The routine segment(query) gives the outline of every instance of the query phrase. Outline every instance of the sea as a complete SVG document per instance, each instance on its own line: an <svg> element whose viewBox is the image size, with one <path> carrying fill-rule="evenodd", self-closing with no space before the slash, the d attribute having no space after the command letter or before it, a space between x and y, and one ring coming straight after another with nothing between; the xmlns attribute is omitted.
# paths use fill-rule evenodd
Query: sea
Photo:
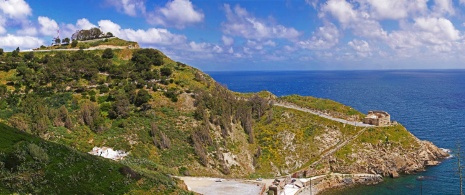
<svg viewBox="0 0 465 195"><path fill-rule="evenodd" d="M375 71L275 71L231 72L208 72L214 79L233 91L240 92L256 92L267 90L278 96L282 96L294 94L331 99L352 107L364 113L370 110L384 110L391 114L391 119L397 121L403 125L418 138L431 141L440 148L450 149L453 157L442 161L440 165L428 167L426 171L410 175L403 175L395 179L387 178L380 184L369 186L359 186L347 189L330 191L324 194L365 194L369 195L392 194L460 194L460 182L457 163L457 148L461 145L462 156L465 156L465 70L377 70ZM462 157L462 164L465 165Z"/></svg>

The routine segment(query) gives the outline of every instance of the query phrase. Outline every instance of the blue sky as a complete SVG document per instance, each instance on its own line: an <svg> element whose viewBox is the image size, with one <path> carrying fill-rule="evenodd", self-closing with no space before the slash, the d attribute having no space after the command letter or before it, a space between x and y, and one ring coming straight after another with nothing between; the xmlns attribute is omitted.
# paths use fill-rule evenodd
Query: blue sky
<svg viewBox="0 0 465 195"><path fill-rule="evenodd" d="M123 39L139 42L141 46L159 49L173 59L206 70L347 70L370 69L465 69L465 0L284 0L233 0L229 1L197 0L91 0L68 1L48 0L0 0L0 47L8 51L20 47L22 51L50 44L60 28L60 38L70 37L76 30L98 27Z"/></svg>

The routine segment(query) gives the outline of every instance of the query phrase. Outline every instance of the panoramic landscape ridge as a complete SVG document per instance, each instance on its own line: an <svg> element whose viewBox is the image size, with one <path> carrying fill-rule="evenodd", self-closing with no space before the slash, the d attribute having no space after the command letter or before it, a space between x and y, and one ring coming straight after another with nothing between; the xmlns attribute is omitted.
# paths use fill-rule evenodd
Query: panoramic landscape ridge
<svg viewBox="0 0 465 195"><path fill-rule="evenodd" d="M107 37L90 42L76 40L75 45L61 44L23 52L18 49L11 52L1 53L0 74L0 129L2 133L0 163L2 183L0 189L1 194L20 193L57 194L82 193L122 194L126 193L189 194L197 189L188 182L195 177L207 177L233 179L245 183L243 188L257 190L257 194L285 191L298 186L296 193L308 193L309 189L315 194L331 188L352 186L358 184L373 184L381 182L384 177L392 177L424 171L427 166L437 165L450 154L427 141L419 140L400 124L391 121L387 112L375 111L366 115L350 107L331 100L305 96L293 95L279 97L267 91L251 93L240 93L231 91L201 71L181 62L175 62L156 49L139 48L139 44L112 37ZM228 181L218 180L226 186ZM292 178L300 180L294 183Z"/></svg>

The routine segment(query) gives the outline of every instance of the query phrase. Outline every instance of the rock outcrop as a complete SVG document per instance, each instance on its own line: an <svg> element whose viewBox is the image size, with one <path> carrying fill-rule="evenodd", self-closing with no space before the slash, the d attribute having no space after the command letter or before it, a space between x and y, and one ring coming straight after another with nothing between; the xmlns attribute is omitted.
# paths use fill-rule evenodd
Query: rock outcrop
<svg viewBox="0 0 465 195"><path fill-rule="evenodd" d="M427 166L431 166L438 165L441 160L449 156L447 152L439 148L429 141L419 141L417 147L405 148L399 145L395 146L394 144L378 144L374 145L369 143L361 143L362 147L357 148L352 154L345 159L338 158L333 155L325 159L326 166L329 166L331 172L349 173L365 173L380 174L384 176L389 176L394 178L399 177L399 174L410 174L415 172L424 171Z"/></svg>

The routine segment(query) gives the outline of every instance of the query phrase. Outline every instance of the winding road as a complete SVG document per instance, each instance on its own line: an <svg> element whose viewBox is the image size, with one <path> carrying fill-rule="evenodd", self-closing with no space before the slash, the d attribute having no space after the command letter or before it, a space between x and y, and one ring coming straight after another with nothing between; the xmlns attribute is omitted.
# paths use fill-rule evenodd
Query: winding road
<svg viewBox="0 0 465 195"><path fill-rule="evenodd" d="M350 125L358 127L375 127L374 125L366 124L362 122L354 121L349 121L344 119L338 118L333 117L328 115L321 112L306 108L298 106L294 104L286 102L286 103L277 102L273 102L273 105L276 106L283 107L287 108L301 111L317 115L324 118Z"/></svg>

